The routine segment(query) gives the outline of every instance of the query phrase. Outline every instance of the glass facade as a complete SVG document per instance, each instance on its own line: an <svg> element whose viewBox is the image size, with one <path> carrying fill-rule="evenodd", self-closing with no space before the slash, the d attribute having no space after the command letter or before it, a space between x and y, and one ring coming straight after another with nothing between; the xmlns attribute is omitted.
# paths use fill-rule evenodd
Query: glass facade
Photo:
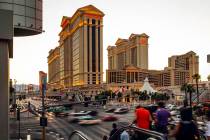
<svg viewBox="0 0 210 140"><path fill-rule="evenodd" d="M11 10L14 12L14 34L16 36L22 36L38 34L42 32L42 0L0 0L0 9Z"/></svg>

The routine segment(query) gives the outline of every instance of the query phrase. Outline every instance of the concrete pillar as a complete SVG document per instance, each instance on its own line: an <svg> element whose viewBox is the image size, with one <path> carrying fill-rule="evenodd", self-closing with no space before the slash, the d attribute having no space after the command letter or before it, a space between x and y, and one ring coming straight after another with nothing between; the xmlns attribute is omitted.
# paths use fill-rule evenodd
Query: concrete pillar
<svg viewBox="0 0 210 140"><path fill-rule="evenodd" d="M92 26L90 26L89 33L89 73L91 73L90 76L90 84L92 84ZM89 24L92 24L92 19L90 19Z"/></svg>
<svg viewBox="0 0 210 140"><path fill-rule="evenodd" d="M4 40L0 40L0 75L0 112L1 110L0 117L0 139L5 140L9 140L9 122L8 113L9 107L8 109L9 103L9 51L8 42Z"/></svg>
<svg viewBox="0 0 210 140"><path fill-rule="evenodd" d="M98 47L99 47L98 44L98 38L99 40L98 33L98 25L97 27L98 23L97 21L96 23L96 28L95 35L96 39L95 46L96 48L95 49L96 63L96 84L99 84L98 73L99 75L98 63L99 63L98 59L99 61L98 50L99 50Z"/></svg>

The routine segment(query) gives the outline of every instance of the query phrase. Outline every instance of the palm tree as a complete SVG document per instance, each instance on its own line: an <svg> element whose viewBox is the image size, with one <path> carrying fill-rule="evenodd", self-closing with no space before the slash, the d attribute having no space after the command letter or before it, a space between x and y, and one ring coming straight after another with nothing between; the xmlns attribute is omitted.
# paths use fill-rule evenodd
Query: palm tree
<svg viewBox="0 0 210 140"><path fill-rule="evenodd" d="M189 96L190 100L190 107L192 107L192 93L196 91L195 90L193 86L188 84L187 86L187 90L186 90L189 94L190 98Z"/></svg>
<svg viewBox="0 0 210 140"><path fill-rule="evenodd" d="M188 102L187 95L187 90L188 84L186 83L181 86L181 91L184 91L185 95L184 104L185 102L187 106L188 104L187 100Z"/></svg>
<svg viewBox="0 0 210 140"><path fill-rule="evenodd" d="M197 99L197 104L199 104L199 97L198 84L198 80L201 78L199 74L195 74L191 77L194 77L192 78L196 80L196 85Z"/></svg>

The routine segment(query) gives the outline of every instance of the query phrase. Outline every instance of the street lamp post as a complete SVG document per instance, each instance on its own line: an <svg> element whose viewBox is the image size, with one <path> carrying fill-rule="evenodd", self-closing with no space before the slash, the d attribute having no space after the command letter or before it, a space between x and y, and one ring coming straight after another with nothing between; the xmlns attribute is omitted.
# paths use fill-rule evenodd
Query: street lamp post
<svg viewBox="0 0 210 140"><path fill-rule="evenodd" d="M13 99L13 107L14 113L14 117L16 117L16 110L17 106L16 101L16 85L17 81L18 80L14 79L14 86Z"/></svg>

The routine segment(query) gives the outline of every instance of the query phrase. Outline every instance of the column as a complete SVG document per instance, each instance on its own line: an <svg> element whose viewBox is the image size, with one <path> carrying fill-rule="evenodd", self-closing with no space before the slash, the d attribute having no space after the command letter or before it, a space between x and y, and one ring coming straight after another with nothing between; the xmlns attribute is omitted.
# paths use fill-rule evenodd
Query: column
<svg viewBox="0 0 210 140"><path fill-rule="evenodd" d="M0 67L1 65L0 72L0 112L1 110L0 117L0 138L3 140L9 140L9 122L8 124L9 120L8 113L9 107L8 109L9 103L9 53L8 42L4 40L0 40Z"/></svg>
<svg viewBox="0 0 210 140"><path fill-rule="evenodd" d="M89 73L90 77L89 75L90 79L90 84L92 84L92 26L90 26L89 29L89 71L90 75ZM92 25L92 19L90 19L89 22L90 25Z"/></svg>
<svg viewBox="0 0 210 140"><path fill-rule="evenodd" d="M103 22L101 18L100 23L100 75L101 73L100 77L101 79L100 80L102 84L103 82Z"/></svg>
<svg viewBox="0 0 210 140"><path fill-rule="evenodd" d="M99 82L98 76L99 74L98 63L101 63L99 61L98 50L99 52L98 46L99 48L98 43L98 38L99 40L98 33L98 23L97 19L95 24L96 30L95 35L96 39L95 37L96 41L95 44L96 50L95 48L96 55L95 53L96 57L96 84L100 83Z"/></svg>
<svg viewBox="0 0 210 140"><path fill-rule="evenodd" d="M84 50L84 61L83 65L84 63L83 69L84 67L84 84L87 84L88 82L87 74L88 70L87 66L88 68L88 64L87 60L88 62L88 57L87 52L88 54L87 46L88 48L87 43L87 20L85 17L84 19L83 33L84 37L83 40L84 40L83 44Z"/></svg>

